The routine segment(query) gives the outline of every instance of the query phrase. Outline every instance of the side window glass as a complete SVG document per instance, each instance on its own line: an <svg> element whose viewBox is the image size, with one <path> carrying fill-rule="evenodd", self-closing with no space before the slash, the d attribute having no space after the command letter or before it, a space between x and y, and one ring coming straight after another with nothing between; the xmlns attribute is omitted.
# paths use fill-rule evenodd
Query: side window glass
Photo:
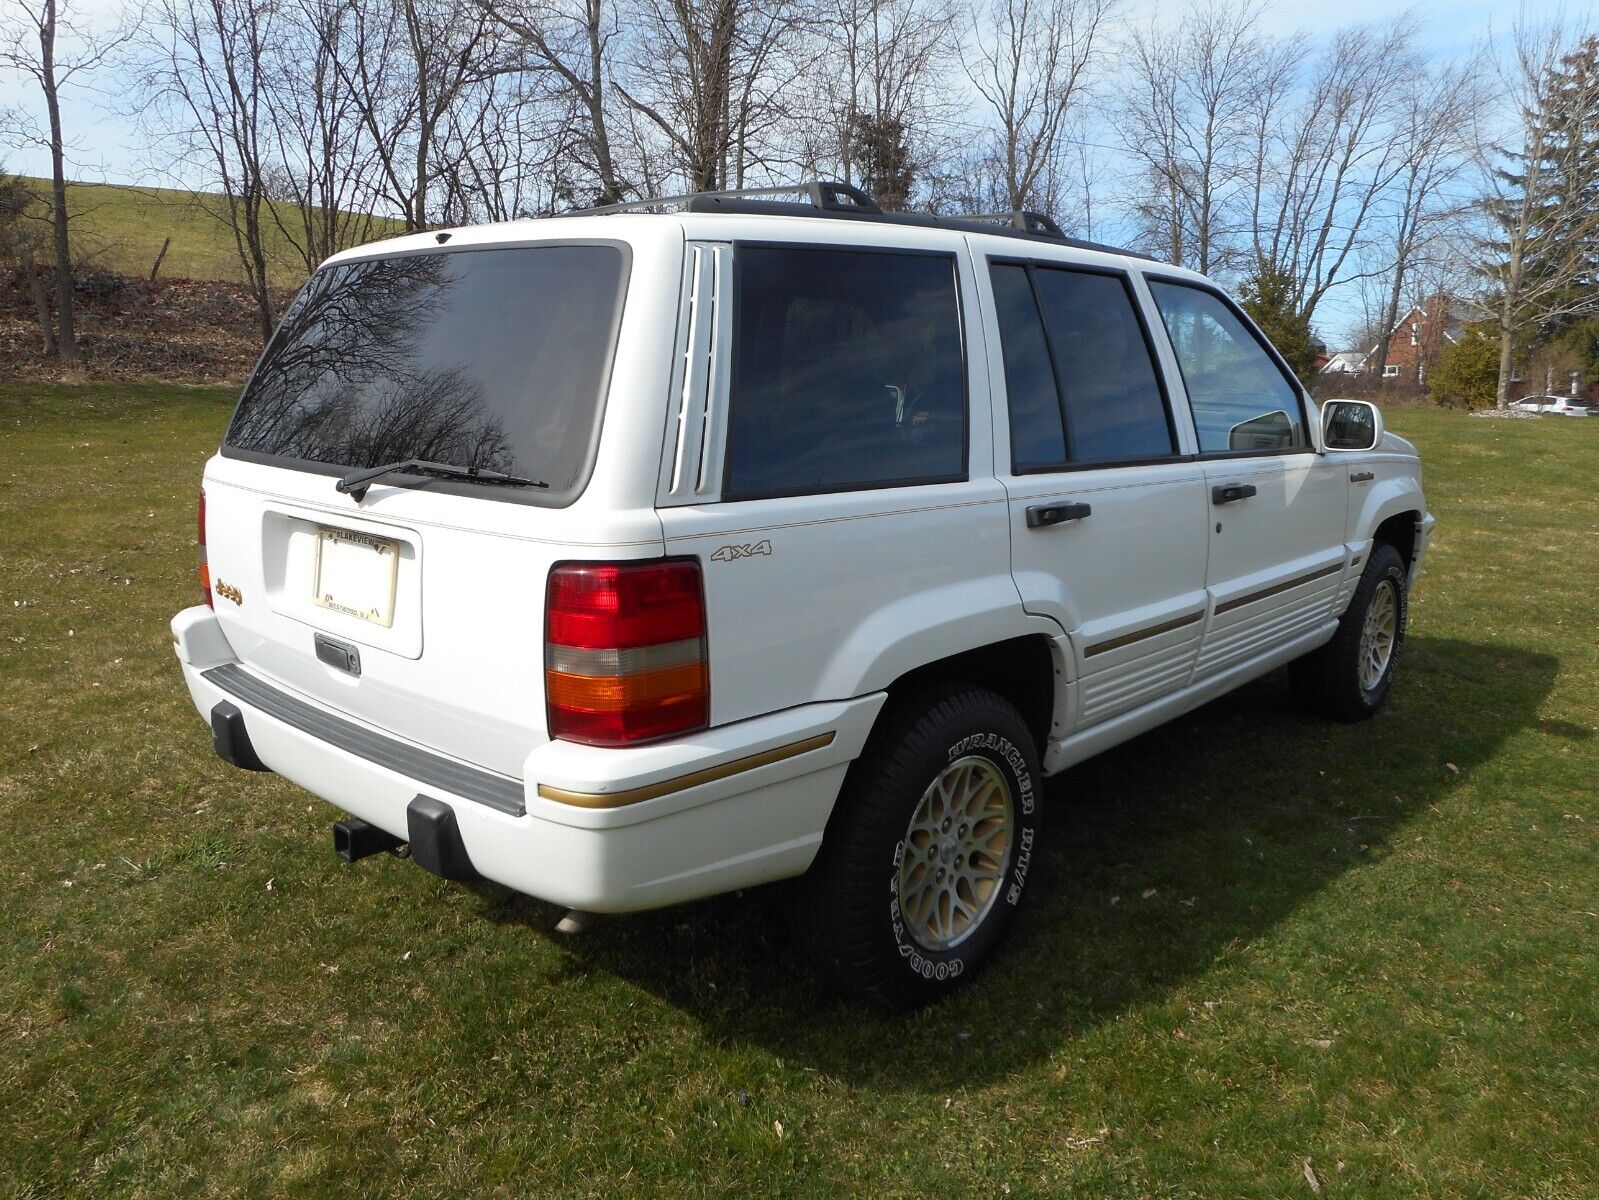
<svg viewBox="0 0 1599 1200"><path fill-rule="evenodd" d="M1121 276L1039 267L1033 273L1064 400L1070 453L1073 463L1109 462L1167 457L1176 451L1164 394L1148 343L1126 280Z"/></svg>
<svg viewBox="0 0 1599 1200"><path fill-rule="evenodd" d="M990 266L1005 373L1013 470L1020 471L1064 464L1066 456L1061 408L1043 324L1025 266L1001 263Z"/></svg>
<svg viewBox="0 0 1599 1200"><path fill-rule="evenodd" d="M1193 414L1201 452L1301 449L1308 446L1298 391L1229 305L1207 290L1151 279L1150 286L1180 365Z"/></svg>
<svg viewBox="0 0 1599 1200"><path fill-rule="evenodd" d="M954 258L949 256L824 248L742 245L735 250L733 356L723 494L731 499L951 481L966 477L966 387Z"/></svg>

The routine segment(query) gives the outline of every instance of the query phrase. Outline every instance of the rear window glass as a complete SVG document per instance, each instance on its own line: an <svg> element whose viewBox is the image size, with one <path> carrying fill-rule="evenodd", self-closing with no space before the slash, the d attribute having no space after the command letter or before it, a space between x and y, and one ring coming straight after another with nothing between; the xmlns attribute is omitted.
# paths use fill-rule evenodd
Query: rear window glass
<svg viewBox="0 0 1599 1200"><path fill-rule="evenodd" d="M1170 456L1176 451L1165 397L1129 284L1123 276L1036 265L996 263L991 268L1006 376L1013 470L1021 472L1062 467L1068 460L1080 465L1140 462Z"/></svg>
<svg viewBox="0 0 1599 1200"><path fill-rule="evenodd" d="M943 255L748 245L739 247L735 260L734 345L724 492L729 499L949 481L965 477L965 375L954 259Z"/></svg>
<svg viewBox="0 0 1599 1200"><path fill-rule="evenodd" d="M1162 388L1127 282L1121 276L1039 267L1034 277L1066 403L1069 450L1074 463L1090 463L1157 458L1171 455L1175 449Z"/></svg>
<svg viewBox="0 0 1599 1200"><path fill-rule="evenodd" d="M244 392L225 439L226 449L247 455L353 470L413 458L532 477L549 483L549 491L485 489L482 494L548 502L572 498L586 476L608 373L624 281L624 256L616 246L587 245L446 252L358 261L318 271L295 299Z"/></svg>

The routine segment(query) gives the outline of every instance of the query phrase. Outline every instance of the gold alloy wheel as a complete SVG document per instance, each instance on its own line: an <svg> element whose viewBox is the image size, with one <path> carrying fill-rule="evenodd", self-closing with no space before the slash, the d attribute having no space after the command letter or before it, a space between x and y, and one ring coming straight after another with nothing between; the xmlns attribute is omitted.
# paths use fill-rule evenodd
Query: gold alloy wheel
<svg viewBox="0 0 1599 1200"><path fill-rule="evenodd" d="M946 766L924 793L906 831L898 878L898 892L904 923L918 945L929 951L946 951L963 942L980 924L999 899L1015 830L1015 807L1008 780L995 764L982 756L966 756Z"/></svg>
<svg viewBox="0 0 1599 1200"><path fill-rule="evenodd" d="M1359 675L1362 689L1369 692L1378 686L1391 660L1397 639L1398 621L1398 603L1396 587L1391 579L1384 579L1376 586L1365 617L1359 651Z"/></svg>

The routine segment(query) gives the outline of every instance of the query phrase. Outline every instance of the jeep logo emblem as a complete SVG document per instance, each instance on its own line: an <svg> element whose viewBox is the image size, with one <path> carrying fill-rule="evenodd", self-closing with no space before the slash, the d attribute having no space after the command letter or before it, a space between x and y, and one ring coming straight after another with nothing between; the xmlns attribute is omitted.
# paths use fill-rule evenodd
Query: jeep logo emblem
<svg viewBox="0 0 1599 1200"><path fill-rule="evenodd" d="M219 579L215 583L215 593L237 605L242 605L242 591L235 586Z"/></svg>
<svg viewBox="0 0 1599 1200"><path fill-rule="evenodd" d="M773 552L771 542L764 539L752 545L746 544L733 544L720 547L709 556L712 561L727 562L758 556L770 556Z"/></svg>

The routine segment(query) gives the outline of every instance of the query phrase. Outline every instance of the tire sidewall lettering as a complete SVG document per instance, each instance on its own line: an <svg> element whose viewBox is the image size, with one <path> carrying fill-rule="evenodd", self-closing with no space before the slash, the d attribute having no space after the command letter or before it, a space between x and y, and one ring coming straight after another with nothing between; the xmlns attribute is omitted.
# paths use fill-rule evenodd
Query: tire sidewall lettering
<svg viewBox="0 0 1599 1200"><path fill-rule="evenodd" d="M1002 884L1005 908L1014 908L1022 898L1036 840L1036 829L1032 821L1037 802L1034 774L1021 750L1007 736L989 730L959 736L948 745L943 759L947 764L975 754L991 760L1008 776L1018 812L1018 837ZM926 982L946 982L958 979L968 968L962 952L969 943L984 944L985 934L1003 908L997 905L986 914L983 922L961 946L950 952L928 951L917 944L907 927L900 902L899 877L907 846L903 834L894 845L890 875L889 924L896 951L909 972Z"/></svg>

